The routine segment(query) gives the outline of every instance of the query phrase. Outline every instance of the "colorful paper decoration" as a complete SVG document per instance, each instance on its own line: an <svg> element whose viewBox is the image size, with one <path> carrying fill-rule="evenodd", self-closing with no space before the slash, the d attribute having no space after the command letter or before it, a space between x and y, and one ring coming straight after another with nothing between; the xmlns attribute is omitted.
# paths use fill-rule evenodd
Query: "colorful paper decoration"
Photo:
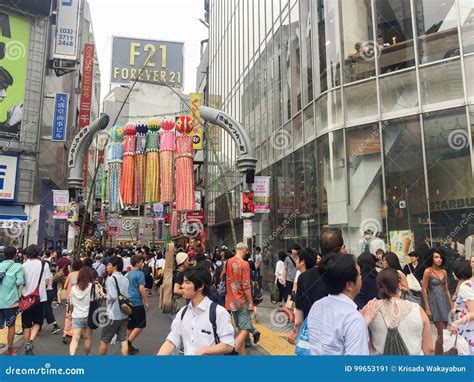
<svg viewBox="0 0 474 382"><path fill-rule="evenodd" d="M121 205L121 193L119 192L121 189L123 150L124 129L120 126L116 125L111 129L111 136L112 142L108 148L108 153L107 162L108 166L107 181L108 186L107 187L108 199L110 208L110 212L119 212Z"/></svg>
<svg viewBox="0 0 474 382"><path fill-rule="evenodd" d="M159 120L152 119L148 121L148 130L146 138L146 175L145 198L145 203L154 203L160 201L160 172L159 163L160 137L159 132L160 124Z"/></svg>
<svg viewBox="0 0 474 382"><path fill-rule="evenodd" d="M176 127L180 134L176 139L176 210L180 212L189 211L194 211L195 207L194 179L193 172L193 160L194 154L192 137L188 135L192 130L192 119L188 116L182 116L177 119Z"/></svg>
<svg viewBox="0 0 474 382"><path fill-rule="evenodd" d="M121 186L121 192L123 203L126 205L136 205L135 184L135 164L136 134L136 127L134 123L129 123L124 127L125 133L125 139L123 147L122 179Z"/></svg>
<svg viewBox="0 0 474 382"><path fill-rule="evenodd" d="M165 120L163 120L161 124L160 141L160 165L161 187L161 203L170 203L173 199L173 182L174 178L173 174L174 170L175 136L173 129L174 127L174 122Z"/></svg>
<svg viewBox="0 0 474 382"><path fill-rule="evenodd" d="M135 162L135 169L136 173L135 188L136 201L138 205L142 205L145 200L145 186L146 164L146 138L148 130L147 125L143 124L138 124L136 127L136 139Z"/></svg>

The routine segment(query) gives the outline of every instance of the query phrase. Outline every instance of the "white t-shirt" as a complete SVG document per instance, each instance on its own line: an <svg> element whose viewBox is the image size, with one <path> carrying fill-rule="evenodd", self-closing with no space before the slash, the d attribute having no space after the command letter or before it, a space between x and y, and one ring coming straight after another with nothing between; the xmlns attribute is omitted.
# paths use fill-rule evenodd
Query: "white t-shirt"
<svg viewBox="0 0 474 382"><path fill-rule="evenodd" d="M294 284L296 285L299 277L301 273L299 270L297 270L296 275L294 280Z"/></svg>
<svg viewBox="0 0 474 382"><path fill-rule="evenodd" d="M127 272L128 268L131 267L130 258L126 257L121 258L123 259L123 272Z"/></svg>
<svg viewBox="0 0 474 382"><path fill-rule="evenodd" d="M284 280L283 279L283 272L285 268L284 262L280 260L276 263L275 275L280 283L281 284L283 284Z"/></svg>
<svg viewBox="0 0 474 382"><path fill-rule="evenodd" d="M41 272L42 264L41 260L35 259L29 259L23 264L23 268L25 276L25 287L23 291L23 296L26 296L32 293L36 289ZM46 284L46 280L52 277L48 263L44 262L44 268L43 273L41 279L39 291L40 291L40 301L42 302L47 301Z"/></svg>
<svg viewBox="0 0 474 382"><path fill-rule="evenodd" d="M155 269L159 269L160 268L164 269L165 267L165 259L161 258L163 259L160 259L156 260Z"/></svg>

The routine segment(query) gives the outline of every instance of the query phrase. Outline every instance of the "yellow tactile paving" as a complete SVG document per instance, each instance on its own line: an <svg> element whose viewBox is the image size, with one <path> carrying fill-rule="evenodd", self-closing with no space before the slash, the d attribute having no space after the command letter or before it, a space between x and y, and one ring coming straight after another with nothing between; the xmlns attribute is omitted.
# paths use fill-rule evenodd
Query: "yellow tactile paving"
<svg viewBox="0 0 474 382"><path fill-rule="evenodd" d="M275 332L271 330L262 324L254 323L253 326L261 333L261 337L258 344L267 352L271 355L295 355L295 347L287 342L288 333L282 332Z"/></svg>
<svg viewBox="0 0 474 382"><path fill-rule="evenodd" d="M8 331L6 327L0 330L0 344L7 344L7 333ZM21 320L21 316L20 316L16 319L15 326L15 332L18 333L22 331Z"/></svg>

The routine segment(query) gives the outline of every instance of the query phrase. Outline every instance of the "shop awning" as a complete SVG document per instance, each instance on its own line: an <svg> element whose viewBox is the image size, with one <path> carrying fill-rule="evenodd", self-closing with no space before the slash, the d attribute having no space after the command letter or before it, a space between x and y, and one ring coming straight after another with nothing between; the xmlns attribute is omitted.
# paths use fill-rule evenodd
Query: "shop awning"
<svg viewBox="0 0 474 382"><path fill-rule="evenodd" d="M27 222L28 217L25 213L23 207L16 205L0 205L0 221L10 221L14 220Z"/></svg>

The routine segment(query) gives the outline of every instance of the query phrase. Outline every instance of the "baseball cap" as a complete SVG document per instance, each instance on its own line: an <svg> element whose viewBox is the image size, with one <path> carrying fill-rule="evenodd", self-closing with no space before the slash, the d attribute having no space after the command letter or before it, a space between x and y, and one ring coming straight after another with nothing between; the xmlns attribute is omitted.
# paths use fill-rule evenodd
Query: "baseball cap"
<svg viewBox="0 0 474 382"><path fill-rule="evenodd" d="M178 266L182 264L189 258L187 253L182 252L178 252L176 256L176 262Z"/></svg>

